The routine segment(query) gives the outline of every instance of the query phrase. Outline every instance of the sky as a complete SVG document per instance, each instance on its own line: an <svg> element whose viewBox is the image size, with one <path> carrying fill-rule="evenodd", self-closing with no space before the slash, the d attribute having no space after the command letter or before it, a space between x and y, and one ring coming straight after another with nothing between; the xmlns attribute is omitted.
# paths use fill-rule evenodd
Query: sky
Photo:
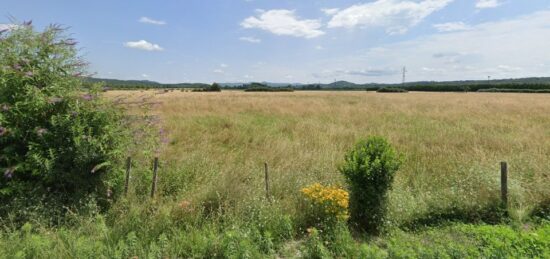
<svg viewBox="0 0 550 259"><path fill-rule="evenodd" d="M72 37L78 40L81 55L90 62L89 71L97 77L106 78L148 80L166 83L193 82L249 82L328 83L338 80L345 80L357 83L396 83L402 81L402 69L406 67L406 81L435 81L510 78L550 76L550 0L265 0L164 0L160 1L66 0L47 1L39 0L0 0L0 29L8 27L11 23L32 20L36 29L40 30L52 23L68 26Z"/></svg>

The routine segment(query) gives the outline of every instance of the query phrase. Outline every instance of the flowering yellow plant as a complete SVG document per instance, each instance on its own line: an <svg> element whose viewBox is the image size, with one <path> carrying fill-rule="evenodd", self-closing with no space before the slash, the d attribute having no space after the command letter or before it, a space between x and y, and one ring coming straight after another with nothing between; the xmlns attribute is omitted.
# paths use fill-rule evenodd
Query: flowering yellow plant
<svg viewBox="0 0 550 259"><path fill-rule="evenodd" d="M349 196L348 192L338 187L330 186L324 186L318 183L302 188L301 192L305 197L315 211L325 214L325 216L333 216L340 220L347 220L349 216L348 214L349 200Z"/></svg>

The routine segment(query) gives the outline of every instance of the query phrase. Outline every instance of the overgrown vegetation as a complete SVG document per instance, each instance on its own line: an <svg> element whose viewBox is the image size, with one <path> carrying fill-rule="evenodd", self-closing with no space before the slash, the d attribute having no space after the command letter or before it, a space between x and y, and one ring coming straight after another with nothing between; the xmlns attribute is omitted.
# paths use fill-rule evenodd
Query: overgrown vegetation
<svg viewBox="0 0 550 259"><path fill-rule="evenodd" d="M5 216L9 213L21 215L25 207L46 203L50 204L52 213L60 213L64 206L72 206L86 199L95 199L105 206L118 192L121 182L121 175L118 167L126 138L121 112L99 98L98 87L84 89L81 85L79 77L84 71L85 64L77 55L74 40L67 37L61 26L52 25L42 32L35 32L30 23L20 25L16 30L2 33L0 40L0 168L4 173L0 180L0 215Z"/></svg>

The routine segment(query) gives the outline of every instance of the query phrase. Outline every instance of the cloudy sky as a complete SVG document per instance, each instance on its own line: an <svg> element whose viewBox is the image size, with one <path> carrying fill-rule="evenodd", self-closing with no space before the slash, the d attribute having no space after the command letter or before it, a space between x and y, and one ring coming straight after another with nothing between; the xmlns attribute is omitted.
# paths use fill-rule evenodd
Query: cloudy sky
<svg viewBox="0 0 550 259"><path fill-rule="evenodd" d="M346 80L358 83L377 82L400 82L402 67L407 67L407 81L430 80L453 80L542 76L550 76L550 0L270 0L207 0L120 1L104 0L85 1L65 0L50 1L34 0L0 0L0 28L7 28L14 18L20 21L32 20L34 25L40 29L52 22L69 26L73 37L77 39L84 55L91 63L90 71L99 77L125 79L144 79L170 83L179 82L241 82L256 81L313 83Z"/></svg>

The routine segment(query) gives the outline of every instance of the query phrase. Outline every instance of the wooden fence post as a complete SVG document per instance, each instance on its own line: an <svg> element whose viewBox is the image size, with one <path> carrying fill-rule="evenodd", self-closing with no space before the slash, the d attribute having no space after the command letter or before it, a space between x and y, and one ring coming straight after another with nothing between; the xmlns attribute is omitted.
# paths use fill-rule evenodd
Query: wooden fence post
<svg viewBox="0 0 550 259"><path fill-rule="evenodd" d="M127 157L126 164L126 176L125 183L124 194L126 195L128 191L129 185L130 174L131 168L131 157Z"/></svg>
<svg viewBox="0 0 550 259"><path fill-rule="evenodd" d="M157 187L157 179L158 161L158 157L155 157L153 164L153 178L152 182L151 197L152 198L154 197Z"/></svg>
<svg viewBox="0 0 550 259"><path fill-rule="evenodd" d="M507 162L501 162L501 194L502 206L505 208L509 207L508 206L508 167Z"/></svg>
<svg viewBox="0 0 550 259"><path fill-rule="evenodd" d="M270 197L269 182L268 170L268 166L267 162L264 163L265 177L265 183L266 197L268 201L270 201Z"/></svg>

